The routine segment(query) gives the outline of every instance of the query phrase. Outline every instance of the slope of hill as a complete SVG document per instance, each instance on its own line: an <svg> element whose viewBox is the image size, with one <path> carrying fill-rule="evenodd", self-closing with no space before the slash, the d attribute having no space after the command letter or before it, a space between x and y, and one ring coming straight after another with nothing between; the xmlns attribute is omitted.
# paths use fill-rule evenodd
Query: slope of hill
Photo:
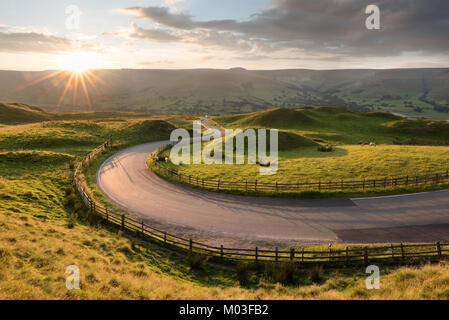
<svg viewBox="0 0 449 320"><path fill-rule="evenodd" d="M44 121L50 119L52 115L37 107L31 106L25 104L13 103L8 103L0 102L0 124L16 124L36 122Z"/></svg>
<svg viewBox="0 0 449 320"><path fill-rule="evenodd" d="M54 120L92 120L97 119L120 118L133 118L148 117L148 114L142 114L126 112L98 112L62 113L46 112L43 108L21 103L3 102L0 101L0 124L5 125L11 125L22 124Z"/></svg>
<svg viewBox="0 0 449 320"><path fill-rule="evenodd" d="M389 111L420 118L449 119L449 69L405 69L383 70L326 70L322 71L298 69L290 70L252 71L239 68L225 70L201 69L189 70L94 70L90 72L89 80L85 79L86 93L81 79L71 79L70 72L56 72L52 71L32 72L0 71L0 100L18 101L31 104L44 105L51 111L99 111L104 110L148 112L155 114L201 114L223 115L257 111L275 107L292 107L316 105L333 106L344 106L363 111Z"/></svg>
<svg viewBox="0 0 449 320"><path fill-rule="evenodd" d="M327 143L343 145L348 144L358 144L362 142L376 141L377 143L396 144L429 145L449 145L449 121L438 121L405 119L390 113L380 112L364 112L338 107L302 107L300 108L278 108L238 115L216 117L212 118L224 127L232 129L239 128L271 128L285 130L290 130L310 138L320 139Z"/></svg>

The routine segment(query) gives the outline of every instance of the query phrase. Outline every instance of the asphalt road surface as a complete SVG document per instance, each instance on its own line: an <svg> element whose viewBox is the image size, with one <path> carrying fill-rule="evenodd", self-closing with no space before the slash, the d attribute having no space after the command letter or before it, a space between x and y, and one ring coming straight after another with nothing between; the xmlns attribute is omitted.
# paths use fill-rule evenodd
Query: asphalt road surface
<svg viewBox="0 0 449 320"><path fill-rule="evenodd" d="M156 142L137 146L122 151L105 161L97 173L97 184L100 189L111 201L140 219L164 225L180 232L196 233L208 237L252 241L266 241L274 243L308 243L337 242L358 243L381 242L429 242L439 240L449 240L449 190L430 192L408 195L375 198L343 199L289 199L258 197L247 197L199 190L165 181L153 173L146 165L146 161L151 152L167 142Z"/></svg>

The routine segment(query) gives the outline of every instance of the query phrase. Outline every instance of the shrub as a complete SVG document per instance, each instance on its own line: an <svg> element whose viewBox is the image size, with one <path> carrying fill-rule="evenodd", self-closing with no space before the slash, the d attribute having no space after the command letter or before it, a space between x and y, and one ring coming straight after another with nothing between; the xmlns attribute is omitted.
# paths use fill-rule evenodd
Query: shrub
<svg viewBox="0 0 449 320"><path fill-rule="evenodd" d="M70 219L67 224L67 228L69 229L73 229L75 225L74 221L72 220L74 219Z"/></svg>
<svg viewBox="0 0 449 320"><path fill-rule="evenodd" d="M317 284L321 283L323 280L323 278L321 274L322 269L321 268L319 265L317 265L312 268L312 269L309 276L311 282Z"/></svg>
<svg viewBox="0 0 449 320"><path fill-rule="evenodd" d="M241 262L237 264L236 269L236 275L240 286L247 286L249 283L249 277L248 268L248 264L244 262Z"/></svg>
<svg viewBox="0 0 449 320"><path fill-rule="evenodd" d="M65 191L65 195L67 196L71 195L73 191L72 187L66 187Z"/></svg>
<svg viewBox="0 0 449 320"><path fill-rule="evenodd" d="M72 194L71 194L67 197L66 202L68 207L73 208L74 208L77 201L77 199L76 195Z"/></svg>
<svg viewBox="0 0 449 320"><path fill-rule="evenodd" d="M284 262L279 264L278 264L276 277L276 281L284 285L294 284L294 274L295 268L293 264L291 263Z"/></svg>
<svg viewBox="0 0 449 320"><path fill-rule="evenodd" d="M317 149L318 152L331 152L333 151L333 147L329 145L325 145L327 146L319 146Z"/></svg>
<svg viewBox="0 0 449 320"><path fill-rule="evenodd" d="M275 264L271 263L267 263L265 266L265 273L264 275L267 280L277 282L275 283L280 283L284 285L290 285L295 284L294 273L295 275L295 268L294 264L286 262L282 262L284 263L279 263Z"/></svg>
<svg viewBox="0 0 449 320"><path fill-rule="evenodd" d="M191 270L201 270L203 267L203 265L206 261L206 257L203 256L199 254L191 254L187 257L187 261Z"/></svg>

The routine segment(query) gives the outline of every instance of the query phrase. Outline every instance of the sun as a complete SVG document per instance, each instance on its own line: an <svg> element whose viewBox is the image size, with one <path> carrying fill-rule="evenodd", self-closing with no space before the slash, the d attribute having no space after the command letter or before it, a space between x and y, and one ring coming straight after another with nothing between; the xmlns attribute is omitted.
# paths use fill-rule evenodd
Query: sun
<svg viewBox="0 0 449 320"><path fill-rule="evenodd" d="M94 54L80 51L75 52L68 52L64 54L62 62L62 69L76 73L84 73L90 69L95 69L95 58Z"/></svg>

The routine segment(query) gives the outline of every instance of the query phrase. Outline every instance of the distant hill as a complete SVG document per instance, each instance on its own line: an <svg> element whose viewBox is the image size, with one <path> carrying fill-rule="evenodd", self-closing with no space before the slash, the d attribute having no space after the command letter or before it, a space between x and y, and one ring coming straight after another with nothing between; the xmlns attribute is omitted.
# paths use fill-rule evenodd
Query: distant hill
<svg viewBox="0 0 449 320"><path fill-rule="evenodd" d="M225 115L257 111L276 107L325 106L343 106L362 111L388 111L418 118L449 119L449 69L405 69L383 70L338 70L320 71L300 69L286 70L253 71L240 68L234 68L227 70L199 69L193 70L94 70L90 81L80 82L76 87L74 79L68 87L70 73L63 72L56 75L54 71L34 72L0 71L0 100L9 101L19 101L24 103L43 106L50 111L128 111L163 114ZM85 97L84 88L85 86L91 103Z"/></svg>

